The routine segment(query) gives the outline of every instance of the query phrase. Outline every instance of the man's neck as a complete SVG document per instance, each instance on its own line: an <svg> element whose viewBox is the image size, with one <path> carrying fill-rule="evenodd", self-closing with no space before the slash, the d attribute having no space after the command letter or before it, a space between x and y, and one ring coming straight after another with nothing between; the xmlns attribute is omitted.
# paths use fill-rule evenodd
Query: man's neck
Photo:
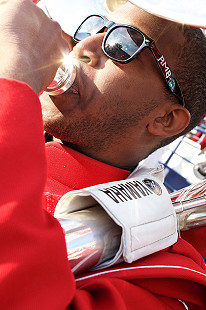
<svg viewBox="0 0 206 310"><path fill-rule="evenodd" d="M128 155L125 156L125 160L123 159L122 159L124 151L123 153L123 151L118 153L119 152L114 152L114 150L111 152L107 151L106 153L104 152L98 152L86 151L80 147L74 144L64 141L56 140L55 138L55 141L58 141L64 145L69 147L87 156L106 164L119 168L130 171L133 171L136 167L138 164L138 162L136 160L134 164L130 164L128 159L132 160L130 159L132 158ZM126 159L127 157L127 161Z"/></svg>

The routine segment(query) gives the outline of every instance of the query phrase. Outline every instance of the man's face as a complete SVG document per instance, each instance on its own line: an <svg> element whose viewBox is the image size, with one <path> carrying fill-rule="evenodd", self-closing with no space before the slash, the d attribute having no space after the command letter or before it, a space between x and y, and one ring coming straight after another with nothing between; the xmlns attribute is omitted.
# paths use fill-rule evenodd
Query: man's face
<svg viewBox="0 0 206 310"><path fill-rule="evenodd" d="M118 145L127 145L127 141L133 139L137 145L144 142L139 141L144 133L146 127L149 120L151 110L157 103L161 102L164 84L158 67L149 49L146 49L132 61L127 64L119 64L106 57L101 48L102 43L105 33L100 33L83 40L74 47L73 52L77 60L77 76L74 86L63 94L55 97L49 96L45 92L41 97L44 126L46 131L58 138L67 142L77 149L87 154L99 158L95 154L112 148ZM121 9L111 14L107 17L114 22L128 24L137 27L154 39L158 39L157 33L151 33L155 23L150 14L148 14L129 3ZM91 62L87 63L80 61L83 56L89 57ZM164 53L164 43L161 47L163 55ZM167 62L171 64L172 59ZM167 53L170 58L172 57Z"/></svg>

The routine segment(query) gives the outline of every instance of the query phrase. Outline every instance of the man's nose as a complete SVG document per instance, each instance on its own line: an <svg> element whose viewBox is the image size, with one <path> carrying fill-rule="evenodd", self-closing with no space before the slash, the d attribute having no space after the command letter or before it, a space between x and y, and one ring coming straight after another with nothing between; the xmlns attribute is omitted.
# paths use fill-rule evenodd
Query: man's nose
<svg viewBox="0 0 206 310"><path fill-rule="evenodd" d="M98 65L100 60L103 56L105 56L102 50L102 43L105 33L103 32L104 33L99 33L89 37L77 43L73 50L74 53L76 58L83 61L87 62L90 66L94 67Z"/></svg>

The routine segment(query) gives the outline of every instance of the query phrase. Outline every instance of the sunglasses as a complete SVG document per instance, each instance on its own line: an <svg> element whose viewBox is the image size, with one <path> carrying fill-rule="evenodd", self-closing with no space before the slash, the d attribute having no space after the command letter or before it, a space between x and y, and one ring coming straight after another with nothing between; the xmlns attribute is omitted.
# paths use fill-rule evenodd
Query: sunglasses
<svg viewBox="0 0 206 310"><path fill-rule="evenodd" d="M184 107L184 100L183 95L176 79L170 68L167 63L164 57L158 49L152 39L137 28L129 25L121 24L117 24L112 21L110 21L105 17L101 15L91 15L84 19L84 20L77 29L73 36L73 40L77 43L84 39L96 34L103 32L107 29L104 39L102 43L102 49L105 55L112 60L116 62L124 64L130 62L146 48L147 48L151 51L158 66L170 91L179 99L179 103Z"/></svg>

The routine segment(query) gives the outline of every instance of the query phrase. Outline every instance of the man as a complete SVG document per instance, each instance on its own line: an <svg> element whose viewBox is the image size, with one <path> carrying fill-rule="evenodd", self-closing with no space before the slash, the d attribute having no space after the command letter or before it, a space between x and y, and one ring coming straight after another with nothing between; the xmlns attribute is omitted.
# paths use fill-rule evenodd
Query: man
<svg viewBox="0 0 206 310"><path fill-rule="evenodd" d="M104 33L94 35L76 44L73 50L74 55L78 60L77 64L78 68L77 77L74 86L68 91L60 96L52 97L45 92L41 97L44 127L48 133L63 141L64 146L56 143L46 145L48 164L48 177L45 197L47 209L53 214L57 202L68 190L77 189L99 183L103 183L127 177L139 162L159 147L169 143L179 136L191 130L201 121L205 113L204 103L205 99L205 48L204 37L200 29L180 25L167 20L161 19L131 5L127 4L120 10L110 15L113 21L136 26L153 39L177 78L184 96L185 107L179 104L179 100L170 91L150 50L146 49L131 62L123 64L113 61L104 54L101 47ZM206 252L201 231L195 238L192 232L184 233L184 237L188 240L206 257ZM73 46L69 35L65 36L68 41L71 50ZM74 170L71 176L71 166L74 167L73 159L77 156ZM124 10L130 5L127 21ZM87 56L87 63L80 61ZM98 165L99 170L93 173ZM82 165L81 160L88 163ZM81 163L77 168L76 162ZM110 164L105 166L101 163ZM85 158L82 154L89 156ZM122 169L115 169L114 166Z"/></svg>
<svg viewBox="0 0 206 310"><path fill-rule="evenodd" d="M2 194L0 198L1 211L1 270L0 274L1 284L0 296L2 309L74 309L151 309L198 309L204 309L206 276L205 267L200 255L188 244L181 239L170 248L130 264L123 264L101 272L80 276L75 282L68 263L63 232L57 221L50 215L42 210L42 196L46 180L46 168L43 139L41 113L37 94L49 84L58 65L48 66L61 56L68 48L61 36L59 26L48 18L28 0L10 0L0 2L0 33L1 43L0 50L2 62L0 87L2 108L1 115L1 160ZM106 30L78 42L73 51L78 60L85 56L90 61L86 64L79 62L77 78L74 87L61 96L54 98L42 95L42 107L45 130L60 139L73 149L54 144L47 153L49 180L46 190L52 192L46 197L53 207L60 196L69 190L127 177L139 161L164 142L166 138L177 135L192 126L206 113L202 111L197 117L189 126L190 114L184 105L180 90L174 95L163 77L162 72L148 47L129 63L123 64L113 61L102 52L101 45ZM127 24L137 27L155 40L158 47L177 76L185 98L185 105L189 109L189 94L183 83L181 52L187 50L186 46L190 43L188 32L196 35L195 41L204 44L204 39L197 30L184 29L184 38L182 27L172 23L149 15L129 2L124 8L109 16L114 22ZM196 96L203 98L202 84L195 89ZM61 154L64 161L59 171L59 162L55 159ZM191 83L198 77L192 76ZM202 56L197 52L195 58Z"/></svg>

